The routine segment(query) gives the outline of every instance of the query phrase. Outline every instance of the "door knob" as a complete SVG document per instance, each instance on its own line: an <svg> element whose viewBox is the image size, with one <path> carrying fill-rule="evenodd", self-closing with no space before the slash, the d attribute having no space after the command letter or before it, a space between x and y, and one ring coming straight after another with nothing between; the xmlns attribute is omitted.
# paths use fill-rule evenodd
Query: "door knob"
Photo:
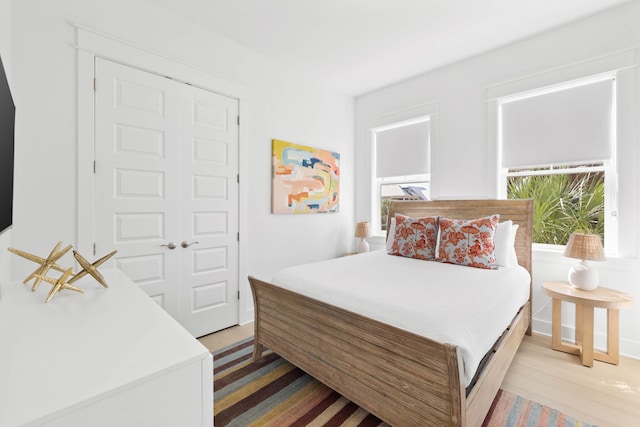
<svg viewBox="0 0 640 427"><path fill-rule="evenodd" d="M176 244L174 242L170 242L167 244L163 244L159 246L168 247L168 249L172 250L176 248Z"/></svg>
<svg viewBox="0 0 640 427"><path fill-rule="evenodd" d="M186 248L194 244L198 244L200 242L196 241L192 242L183 241L181 244L182 247L185 248Z"/></svg>

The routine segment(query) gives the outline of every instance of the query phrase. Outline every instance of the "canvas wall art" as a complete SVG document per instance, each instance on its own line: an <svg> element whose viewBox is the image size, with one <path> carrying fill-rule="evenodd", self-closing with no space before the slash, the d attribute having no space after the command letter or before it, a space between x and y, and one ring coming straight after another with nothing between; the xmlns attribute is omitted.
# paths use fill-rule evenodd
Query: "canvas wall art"
<svg viewBox="0 0 640 427"><path fill-rule="evenodd" d="M273 168L272 191L272 213L281 214L331 213L339 211L339 197L340 157L339 153L319 149L278 140L272 140L272 156Z"/></svg>

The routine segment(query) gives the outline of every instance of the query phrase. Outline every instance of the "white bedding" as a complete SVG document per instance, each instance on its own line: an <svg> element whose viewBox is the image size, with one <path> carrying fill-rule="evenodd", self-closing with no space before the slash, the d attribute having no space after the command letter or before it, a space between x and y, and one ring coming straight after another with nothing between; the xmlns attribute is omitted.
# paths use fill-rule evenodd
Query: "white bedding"
<svg viewBox="0 0 640 427"><path fill-rule="evenodd" d="M449 343L459 347L464 363L464 385L469 385L483 357L508 326L520 307L528 300L530 277L526 269L519 266L501 267L497 270L488 270L394 256L382 251L372 252L286 268L275 275L271 283L322 301L384 322L442 343Z"/></svg>

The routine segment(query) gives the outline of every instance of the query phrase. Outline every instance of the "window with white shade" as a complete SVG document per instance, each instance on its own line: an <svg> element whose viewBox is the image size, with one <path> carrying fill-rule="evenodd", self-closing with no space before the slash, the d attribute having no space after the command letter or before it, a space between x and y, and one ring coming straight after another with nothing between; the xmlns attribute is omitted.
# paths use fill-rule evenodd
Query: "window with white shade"
<svg viewBox="0 0 640 427"><path fill-rule="evenodd" d="M386 229L386 222L389 204L393 200L425 200L429 198L430 190L430 122L428 116L373 129L373 167L374 171L373 190L373 212L372 219L374 234L383 234Z"/></svg>
<svg viewBox="0 0 640 427"><path fill-rule="evenodd" d="M600 235L608 246L616 228L616 166L615 151L616 117L615 105L616 89L615 74L610 73L498 99L500 177L502 196L508 198L534 198L534 242L539 244L564 245L572 232L579 230Z"/></svg>

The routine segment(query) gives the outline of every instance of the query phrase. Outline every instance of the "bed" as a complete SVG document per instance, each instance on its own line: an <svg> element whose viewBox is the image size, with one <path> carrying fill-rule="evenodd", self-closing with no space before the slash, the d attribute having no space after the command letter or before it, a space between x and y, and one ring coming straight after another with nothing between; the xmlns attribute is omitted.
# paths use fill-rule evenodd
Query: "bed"
<svg viewBox="0 0 640 427"><path fill-rule="evenodd" d="M510 220L519 225L515 238L515 250L518 264L528 272L528 294L509 324L483 360L470 385L463 358L464 349L460 346L426 337L389 319L359 313L344 304L330 303L250 276L255 308L255 339L254 360L260 360L264 346L270 349L349 399L391 425L448 426L477 426L481 425L525 333L530 333L531 317L531 264L532 200L468 200L463 201L408 201L392 203L389 214L390 219L397 213L413 217L440 216L459 219L474 219L498 213L501 221ZM352 256L354 265L364 260L365 255ZM349 260L341 258L337 261L343 264ZM474 271L473 267L458 267Z"/></svg>

